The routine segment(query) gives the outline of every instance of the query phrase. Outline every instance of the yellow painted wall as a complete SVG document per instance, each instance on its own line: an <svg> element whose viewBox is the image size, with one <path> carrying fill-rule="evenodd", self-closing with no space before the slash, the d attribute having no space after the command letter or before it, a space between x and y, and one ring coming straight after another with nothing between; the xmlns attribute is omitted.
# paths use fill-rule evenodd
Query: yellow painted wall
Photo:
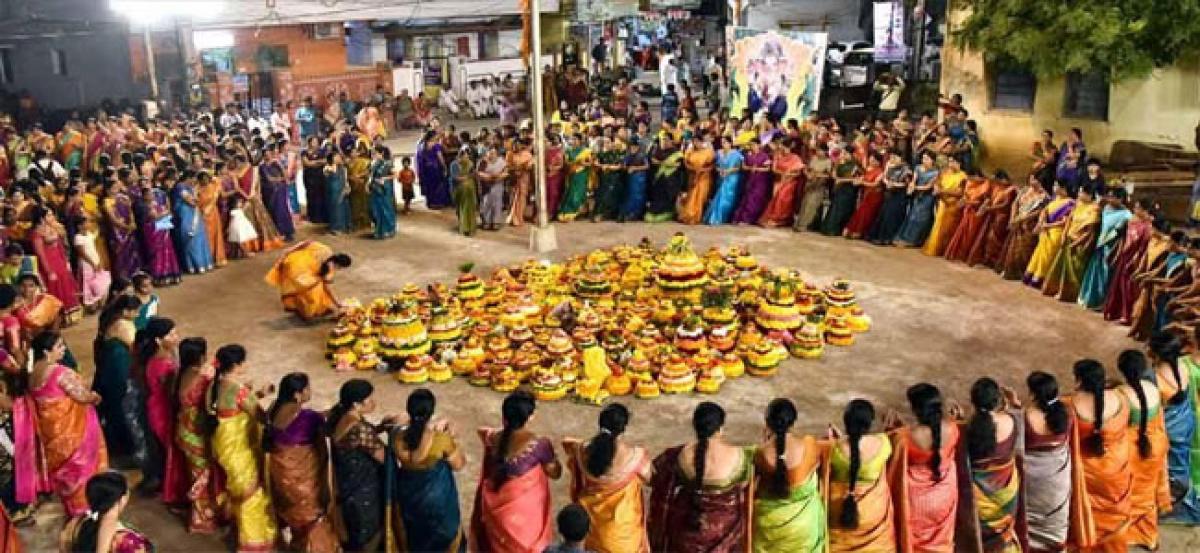
<svg viewBox="0 0 1200 553"><path fill-rule="evenodd" d="M1024 174L1028 168L1030 147L1043 129L1052 129L1059 142L1073 126L1081 128L1090 153L1106 161L1114 141L1129 140L1176 144L1194 152L1193 138L1196 126L1200 123L1200 59L1188 60L1173 67L1154 71L1150 76L1140 79L1129 79L1113 84L1110 90L1108 121L1064 117L1065 79L1038 82L1032 112L989 108L991 93L981 55L950 46L943 51L941 89L943 94L961 93L971 118L977 121L985 152L985 167L991 169L1004 168L1011 173Z"/></svg>

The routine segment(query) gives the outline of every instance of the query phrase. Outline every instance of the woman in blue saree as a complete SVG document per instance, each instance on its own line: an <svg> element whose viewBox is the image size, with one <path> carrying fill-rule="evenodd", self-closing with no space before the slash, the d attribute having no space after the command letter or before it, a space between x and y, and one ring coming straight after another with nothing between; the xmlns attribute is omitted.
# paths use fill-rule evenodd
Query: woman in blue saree
<svg viewBox="0 0 1200 553"><path fill-rule="evenodd" d="M1124 227L1132 217L1132 212L1124 205L1125 193L1124 189L1111 189L1105 196L1096 246L1082 280L1081 288L1077 302L1088 309L1101 310L1105 302L1112 274L1111 262L1117 250L1120 246Z"/></svg>
<svg viewBox="0 0 1200 553"><path fill-rule="evenodd" d="M650 166L644 148L641 147L639 137L633 136L630 140L630 146L624 161L625 169L627 173L625 193L618 219L622 222L629 221L639 221L643 218L647 201L646 191Z"/></svg>
<svg viewBox="0 0 1200 553"><path fill-rule="evenodd" d="M176 223L177 241L182 268L189 273L203 273L212 269L214 264L205 221L198 208L193 180L189 178L176 184L173 190L173 204Z"/></svg>
<svg viewBox="0 0 1200 553"><path fill-rule="evenodd" d="M326 204L328 212L328 229L331 235L350 231L350 211L348 195L347 172L343 154L336 152L328 155L324 169L325 179Z"/></svg>
<svg viewBox="0 0 1200 553"><path fill-rule="evenodd" d="M720 137L718 144L719 150L716 157L716 162L719 180L716 193L711 200L703 218L704 223L710 225L720 225L729 223L738 201L741 172L741 167L744 161L744 157L740 151L732 147L732 143L730 137Z"/></svg>
<svg viewBox="0 0 1200 553"><path fill-rule="evenodd" d="M390 149L381 145L375 148L369 176L369 202L371 217L374 223L374 229L373 238L378 239L385 239L392 238L396 232L396 215L393 170L393 166Z"/></svg>
<svg viewBox="0 0 1200 553"><path fill-rule="evenodd" d="M926 153L921 156L921 164L914 170L913 183L910 187L910 193L912 198L908 214L896 237L894 242L901 247L919 247L923 245L929 234L933 224L936 199L933 193L933 187L940 173L931 154Z"/></svg>
<svg viewBox="0 0 1200 553"><path fill-rule="evenodd" d="M1167 462L1168 479L1173 507L1169 515L1161 516L1162 522L1192 525L1200 524L1200 496L1197 491L1200 480L1200 437L1197 433L1197 401L1196 387L1200 382L1200 354L1182 355L1183 342L1175 334L1157 333L1149 341L1149 356L1154 364L1163 408L1164 421L1169 443Z"/></svg>
<svg viewBox="0 0 1200 553"><path fill-rule="evenodd" d="M387 480L390 516L388 543L400 551L445 552L466 552L466 539L458 501L459 497L454 472L465 466L465 458L451 433L438 429L432 419L437 400L429 390L422 388L413 392L407 399L408 424L395 432L389 443L393 462L388 463Z"/></svg>

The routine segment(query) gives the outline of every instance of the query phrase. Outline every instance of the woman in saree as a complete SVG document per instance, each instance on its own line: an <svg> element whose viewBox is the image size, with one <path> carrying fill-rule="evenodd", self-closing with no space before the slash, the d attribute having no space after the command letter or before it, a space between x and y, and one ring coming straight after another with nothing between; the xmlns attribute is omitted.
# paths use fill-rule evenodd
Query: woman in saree
<svg viewBox="0 0 1200 553"><path fill-rule="evenodd" d="M399 511L390 517L389 531L395 527L395 536L389 539L389 551L393 543L399 551L418 551L435 553L458 553L466 551L467 541L459 505L459 496L454 473L464 467L466 460L451 431L433 420L436 403L435 395L422 387L408 396L406 407L409 422L396 433L390 444L394 455L394 462L388 464L389 505Z"/></svg>
<svg viewBox="0 0 1200 553"><path fill-rule="evenodd" d="M559 206L563 195L566 176L565 154L561 139L557 136L552 136L548 139L544 150L546 175L545 180L545 207L550 221L556 220Z"/></svg>
<svg viewBox="0 0 1200 553"><path fill-rule="evenodd" d="M1150 245L1153 232L1154 216L1151 212L1152 205L1147 199L1139 199L1133 210L1133 217L1127 222L1124 237L1111 262L1112 275L1107 296L1104 302L1103 313L1106 320L1114 320L1126 325L1130 324L1134 304L1139 292L1138 285L1134 278L1139 272Z"/></svg>
<svg viewBox="0 0 1200 553"><path fill-rule="evenodd" d="M763 213L758 220L758 225L769 228L788 226L792 223L795 212L795 199L797 194L803 192L804 174L805 165L802 159L783 144L782 139L778 139L772 145L773 155L771 171L775 176L770 199Z"/></svg>
<svg viewBox="0 0 1200 553"><path fill-rule="evenodd" d="M687 171L689 185L682 197L678 215L679 222L689 225L699 224L703 218L704 208L713 189L713 169L716 159L716 155L711 145L704 134L695 134L692 146L684 156L684 164Z"/></svg>
<svg viewBox="0 0 1200 553"><path fill-rule="evenodd" d="M100 235L97 219L86 215L82 219L82 223L74 238L74 248L77 264L81 294L81 301L84 308L89 313L97 311L106 301L112 281L111 274L105 267L100 247L104 242Z"/></svg>
<svg viewBox="0 0 1200 553"><path fill-rule="evenodd" d="M426 199L427 207L435 210L444 208L451 205L450 191L446 177L446 164L440 137L436 131L427 131L418 146L417 161L418 180L421 190Z"/></svg>
<svg viewBox="0 0 1200 553"><path fill-rule="evenodd" d="M594 195L594 205L591 211L592 221L597 222L605 219L612 220L618 220L622 199L624 195L625 169L623 164L625 156L624 144L619 141L607 138L600 138L597 142L596 168L598 176L596 189Z"/></svg>
<svg viewBox="0 0 1200 553"><path fill-rule="evenodd" d="M772 188L771 169L773 161L770 155L757 140L753 140L749 143L748 152L745 156L742 168L746 174L744 189L740 195L736 209L733 214L732 223L742 225L753 224L758 221L769 202Z"/></svg>
<svg viewBox="0 0 1200 553"><path fill-rule="evenodd" d="M227 264L224 227L222 223L221 205L222 195L222 185L220 181L207 171L202 171L196 177L195 198L196 204L194 209L198 210L207 238L207 243L213 263L217 267L221 267Z"/></svg>
<svg viewBox="0 0 1200 553"><path fill-rule="evenodd" d="M331 499L328 488L327 459L323 429L326 420L321 413L304 407L312 395L308 376L304 373L297 372L284 375L278 387L278 395L267 412L264 446L266 453L272 503L281 522L290 529L289 550L316 553L337 553L340 549L338 539L325 507Z"/></svg>
<svg viewBox="0 0 1200 553"><path fill-rule="evenodd" d="M1171 513L1160 518L1165 523L1194 525L1200 522L1200 499L1198 495L1196 469L1192 457L1197 441L1197 400L1196 387L1200 380L1200 365L1197 361L1200 353L1183 354L1184 345L1177 335L1161 332L1152 336L1148 344L1148 353L1153 366L1161 395L1161 403L1163 407L1163 420L1169 444L1167 463L1168 484L1172 499Z"/></svg>
<svg viewBox="0 0 1200 553"><path fill-rule="evenodd" d="M243 154L238 154L231 163L228 169L235 185L235 193L243 202L241 208L256 232L258 238L241 245L250 252L265 252L283 247L283 240L263 202L260 177L260 173Z"/></svg>
<svg viewBox="0 0 1200 553"><path fill-rule="evenodd" d="M827 504L830 552L882 553L896 551L896 538L892 494L886 473L887 465L892 453L892 445L885 433L869 434L875 419L875 409L869 401L862 399L851 400L843 414L844 436L836 437L829 455L829 469L825 495Z"/></svg>
<svg viewBox="0 0 1200 553"><path fill-rule="evenodd" d="M931 384L921 383L908 388L906 395L916 419L916 424L904 426L893 412L885 426L895 429L893 441L894 452L889 473L897 510L898 546L899 551L952 551L955 543L956 517L959 501L959 473L958 469L960 433L958 425L944 416L941 392ZM952 409L951 416L957 418Z"/></svg>
<svg viewBox="0 0 1200 553"><path fill-rule="evenodd" d="M246 351L241 345L231 344L220 347L216 353L216 379L208 392L209 412L217 418L211 441L213 455L223 473L236 528L236 552L241 553L274 551L277 531L270 497L265 488L262 476L261 423L265 416L258 402L258 397L247 382Z"/></svg>
<svg viewBox="0 0 1200 553"><path fill-rule="evenodd" d="M472 236L476 230L479 221L478 198L478 189L476 181L475 165L467 148L459 150L457 159L450 166L450 178L454 184L453 192L457 218L458 231L465 236Z"/></svg>
<svg viewBox="0 0 1200 553"><path fill-rule="evenodd" d="M505 182L508 176L508 169L506 160L500 156L496 146L491 146L487 151L484 157L478 162L476 170L476 178L481 187L482 196L479 207L481 223L484 230L498 231L505 215L503 209L505 189Z"/></svg>
<svg viewBox="0 0 1200 553"><path fill-rule="evenodd" d="M981 224L975 240L966 259L967 265L973 267L979 264L992 268L998 264L1009 229L1009 223L1013 205L1017 194L1017 189L1011 182L1007 173L1000 169L995 174L990 184L989 200L981 208Z"/></svg>
<svg viewBox="0 0 1200 553"><path fill-rule="evenodd" d="M180 282L181 273L172 235L174 226L167 192L158 187L149 187L144 191L143 198L146 211L142 233L143 242L149 255L147 271L153 279L156 286L174 285Z"/></svg>
<svg viewBox="0 0 1200 553"><path fill-rule="evenodd" d="M828 547L826 508L821 486L825 472L821 470L822 446L811 436L796 436L792 432L798 413L793 402L784 398L776 398L768 404L765 420L764 442L760 444L754 457L755 471L759 476L755 488L751 542L755 551L762 553L781 551L816 553L826 551Z"/></svg>
<svg viewBox="0 0 1200 553"><path fill-rule="evenodd" d="M956 231L961 220L963 206L962 202L967 175L962 171L957 158L949 158L946 167L942 169L935 183L934 194L937 200L936 212L929 236L922 250L925 255L932 256L942 256Z"/></svg>
<svg viewBox="0 0 1200 553"><path fill-rule="evenodd" d="M31 343L33 365L30 377L30 394L36 402L39 434L44 462L54 491L62 501L68 516L75 517L85 514L89 508L84 486L90 477L107 469L107 451L104 438L94 406L101 401L99 394L88 390L75 372L62 363L67 347L58 332L46 331L35 337Z"/></svg>
<svg viewBox="0 0 1200 553"><path fill-rule="evenodd" d="M650 509L647 526L652 551L685 551L732 552L749 550L751 545L754 466L753 455L749 450L727 443L722 436L725 419L725 411L713 402L702 402L693 410L692 425L696 437L695 442L670 448L654 459L651 484Z"/></svg>
<svg viewBox="0 0 1200 553"><path fill-rule="evenodd" d="M1035 370L1026 379L1030 399L1024 410L1025 439L1024 472L1025 481L1034 484L1025 487L1025 507L1029 548L1034 551L1064 551L1069 540L1076 544L1081 543L1080 507L1087 499L1078 462L1078 445L1074 429L1075 423L1070 411L1059 396L1059 387L1053 375Z"/></svg>
<svg viewBox="0 0 1200 553"><path fill-rule="evenodd" d="M833 163L833 181L829 206L821 222L820 229L822 234L829 236L843 236L845 227L855 212L859 195L859 188L864 166L860 164L858 156L849 154L843 150L834 148L830 152L830 158Z"/></svg>
<svg viewBox="0 0 1200 553"><path fill-rule="evenodd" d="M352 260L347 254L335 252L326 245L308 239L297 244L283 254L264 278L266 282L279 289L284 309L297 314L303 320L312 321L333 313L338 309L339 303L331 288L336 269L351 267Z"/></svg>
<svg viewBox="0 0 1200 553"><path fill-rule="evenodd" d="M330 221L326 201L327 195L324 168L326 164L327 154L321 146L319 137L314 135L307 138L305 149L301 155L302 173L306 199L306 215L309 222L316 224L326 224Z"/></svg>
<svg viewBox="0 0 1200 553"><path fill-rule="evenodd" d="M1131 521L1133 485L1132 456L1137 454L1128 435L1130 411L1126 395L1117 389L1107 389L1105 369L1099 362L1089 359L1076 362L1072 369L1078 387L1071 401L1082 453L1077 459L1082 468L1087 500L1086 509L1090 511L1090 519L1082 520L1083 539L1078 545L1085 551L1123 552L1127 550L1126 535Z"/></svg>
<svg viewBox="0 0 1200 553"><path fill-rule="evenodd" d="M384 521L384 489L383 466L387 448L379 433L395 421L392 417L386 417L380 427L363 418L375 410L376 404L372 396L375 389L367 380L351 379L341 386L338 401L328 413L326 431L330 438L337 507L344 525L345 535L345 546L348 551L376 551L383 537Z"/></svg>
<svg viewBox="0 0 1200 553"><path fill-rule="evenodd" d="M1036 227L1042 213L1050 199L1041 182L1032 177L1013 203L1010 216L1009 230L999 257L999 261L993 268L1006 280L1017 280L1023 278L1037 243Z"/></svg>
<svg viewBox="0 0 1200 553"><path fill-rule="evenodd" d="M625 192L619 211L618 221L623 222L643 220L647 202L647 192L650 164L645 152L641 145L641 140L636 136L631 136L630 145L623 161L624 169L626 173Z"/></svg>
<svg viewBox="0 0 1200 553"><path fill-rule="evenodd" d="M1050 271L1055 257L1062 248L1065 228L1076 205L1075 200L1069 197L1066 187L1056 182L1053 187L1053 197L1042 211L1033 232L1037 237L1037 242L1024 273L1023 282L1031 287L1040 289Z"/></svg>
<svg viewBox="0 0 1200 553"><path fill-rule="evenodd" d="M966 447L968 452L971 495L967 495L978 533L973 537L980 551L991 553L1020 553L1029 549L1024 504L1025 478L1017 455L1024 442L1024 428L1020 419L1009 409L1015 406L1016 398L1007 401L999 385L993 379L984 377L975 381L970 390L970 396L974 411L966 426Z"/></svg>
<svg viewBox="0 0 1200 553"><path fill-rule="evenodd" d="M89 478L83 491L86 498L85 513L74 514L60 533L60 551L71 552L140 553L151 553L156 549L147 536L125 524L120 519L130 499L130 491L124 475L114 472L103 472Z"/></svg>
<svg viewBox="0 0 1200 553"><path fill-rule="evenodd" d="M87 142L83 134L80 130L78 121L71 120L66 122L57 139L58 157L62 162L63 167L67 172L78 169L86 172L87 168L83 165L84 155L87 148Z"/></svg>
<svg viewBox="0 0 1200 553"><path fill-rule="evenodd" d="M161 481L160 499L172 509L187 502L188 480L185 461L175 442L175 432L177 400L176 392L179 369L177 350L180 340L175 324L172 320L160 317L152 317L144 329L138 331L135 341L135 348L145 381L147 391L145 409L147 421L153 434L157 441L156 458L151 466L152 471L144 476L146 480Z"/></svg>
<svg viewBox="0 0 1200 553"><path fill-rule="evenodd" d="M733 147L731 139L726 136L721 136L716 139L719 149L716 155L716 165L718 181L716 192L705 211L703 222L708 225L721 225L729 223L737 205L740 194L742 167L745 159L741 151Z"/></svg>
<svg viewBox="0 0 1200 553"><path fill-rule="evenodd" d="M1093 201L1091 191L1082 186L1077 194L1075 206L1065 226L1062 245L1049 268L1042 289L1044 295L1057 298L1061 301L1073 302L1077 300L1085 270L1095 245L1097 229L1100 223L1100 210L1098 202Z"/></svg>
<svg viewBox="0 0 1200 553"><path fill-rule="evenodd" d="M386 146L380 145L374 149L369 172L369 198L370 216L374 225L373 238L380 240L394 237L396 233L396 208L394 174L393 163L390 150Z"/></svg>
<svg viewBox="0 0 1200 553"><path fill-rule="evenodd" d="M591 150L584 146L581 135L575 134L569 138L569 145L565 152L565 158L567 165L566 189L558 207L558 220L564 222L573 221L584 207L588 194L588 190L591 178L591 167L593 163L593 156Z"/></svg>
<svg viewBox="0 0 1200 553"><path fill-rule="evenodd" d="M350 231L350 223L349 190L344 156L338 152L331 152L326 157L326 164L323 169L326 198L325 203L328 219L328 231L332 236Z"/></svg>
<svg viewBox="0 0 1200 553"><path fill-rule="evenodd" d="M58 223L53 211L42 207L36 207L33 212L32 219L33 227L28 235L38 262L38 269L47 291L61 302L63 318L70 324L81 318L81 306L75 279L68 260L66 241L66 232L62 225Z"/></svg>
<svg viewBox="0 0 1200 553"><path fill-rule="evenodd" d="M286 164L281 155L280 147L275 145L268 145L265 151L265 158L258 168L263 203L269 211L270 217L277 231L282 235L285 242L293 241L295 234L295 227L289 202L288 191L293 180L288 180Z"/></svg>
<svg viewBox="0 0 1200 553"><path fill-rule="evenodd" d="M174 186L172 193L181 263L184 270L190 274L204 273L212 269L214 265L205 219L201 213L195 189L190 179L185 179Z"/></svg>
<svg viewBox="0 0 1200 553"><path fill-rule="evenodd" d="M562 444L572 476L570 488L571 500L584 508L593 524L584 544L588 550L604 553L626 552L635 553L650 552L644 520L646 511L643 489L650 476L650 458L644 448L625 443L622 438L630 417L629 409L619 404L610 404L601 411L598 422L600 431L588 441L571 438L564 439Z"/></svg>
<svg viewBox="0 0 1200 553"><path fill-rule="evenodd" d="M871 242L877 245L892 245L900 229L904 223L908 204L908 187L912 180L912 171L904 161L900 153L893 151L888 156L888 160L882 176L882 205L877 218L868 235Z"/></svg>
<svg viewBox="0 0 1200 553"><path fill-rule="evenodd" d="M1130 466L1133 477L1129 517L1131 523L1125 535L1127 544L1157 551L1159 542L1159 513L1169 511L1172 505L1168 480L1168 457L1170 446L1169 439L1164 425L1162 395L1156 383L1156 372L1151 372L1146 355L1137 350L1125 350L1118 358L1118 367L1126 383L1118 388L1130 407L1128 438L1132 452ZM1165 357L1177 356L1183 344L1159 346Z"/></svg>
<svg viewBox="0 0 1200 553"><path fill-rule="evenodd" d="M867 163L863 175L856 181L856 186L861 189L861 198L856 209L843 230L843 236L853 239L865 238L870 235L872 229L879 225L879 217L884 198L884 171L880 156L872 154L867 159Z"/></svg>
<svg viewBox="0 0 1200 553"><path fill-rule="evenodd" d="M1159 317L1157 310L1164 288L1177 278L1191 273L1191 269L1184 265L1190 261L1188 250L1189 237L1185 231L1177 230L1168 233L1166 221L1155 221L1156 228L1142 264L1134 279L1137 284L1137 295L1131 315L1129 337L1139 341L1148 340L1153 333L1156 321Z"/></svg>
<svg viewBox="0 0 1200 553"><path fill-rule="evenodd" d="M141 402L141 388L132 377L133 351L136 330L133 321L136 317L141 303L139 299L130 295L120 294L100 313L93 349L93 355L96 365L92 388L102 398L98 412L108 449L113 458L114 466L121 468L134 466L143 467L148 462L147 432L142 421Z"/></svg>
<svg viewBox="0 0 1200 553"><path fill-rule="evenodd" d="M360 231L371 227L371 218L369 200L369 191L371 172L371 154L368 147L360 144L353 149L347 164L347 183L349 190L348 194L350 217L350 230L354 232Z"/></svg>
<svg viewBox="0 0 1200 553"><path fill-rule="evenodd" d="M214 460L209 445L210 438L209 417L205 399L216 372L207 354L207 342L202 338L184 338L178 346L180 369L176 387L176 394L178 405L174 442L185 462L187 473L187 501L189 505L187 528L190 533L208 534L215 533L218 528L218 513L223 511L225 498L213 469Z"/></svg>
<svg viewBox="0 0 1200 553"><path fill-rule="evenodd" d="M966 261L969 257L971 250L978 241L988 212L992 187L992 181L979 174L967 177L964 186L962 200L963 204L961 219L946 248L944 256L948 261Z"/></svg>
<svg viewBox="0 0 1200 553"><path fill-rule="evenodd" d="M936 200L933 191L935 183L938 179L939 171L931 154L922 153L920 165L913 171L913 179L908 187L911 200L904 222L897 233L894 244L901 247L920 247L925 243L933 223L934 215L934 208Z"/></svg>
<svg viewBox="0 0 1200 553"><path fill-rule="evenodd" d="M509 153L507 162L511 176L511 189L507 223L518 228L523 225L530 195L533 188L533 174L535 167L535 161L528 143L523 140L515 142L513 150Z"/></svg>
<svg viewBox="0 0 1200 553"><path fill-rule="evenodd" d="M502 405L503 428L480 428L478 432L485 452L470 525L470 541L472 549L483 553L504 551L539 552L549 545L553 536L551 500L549 480L561 478L562 468L550 440L536 435L527 428L536 411L536 401L529 392L519 391L508 394Z"/></svg>

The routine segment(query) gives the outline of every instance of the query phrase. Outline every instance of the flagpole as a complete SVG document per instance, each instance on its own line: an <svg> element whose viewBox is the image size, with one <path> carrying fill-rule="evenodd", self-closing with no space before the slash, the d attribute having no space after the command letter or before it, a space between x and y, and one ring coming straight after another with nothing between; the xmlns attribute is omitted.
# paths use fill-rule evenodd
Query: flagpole
<svg viewBox="0 0 1200 553"><path fill-rule="evenodd" d="M532 87L532 113L535 168L535 195L537 210L537 224L531 227L530 248L539 253L545 253L557 249L555 226L550 223L547 203L545 165L545 148L546 128L544 122L544 110L542 78L542 59L540 13L540 0L529 0L532 49L529 76Z"/></svg>

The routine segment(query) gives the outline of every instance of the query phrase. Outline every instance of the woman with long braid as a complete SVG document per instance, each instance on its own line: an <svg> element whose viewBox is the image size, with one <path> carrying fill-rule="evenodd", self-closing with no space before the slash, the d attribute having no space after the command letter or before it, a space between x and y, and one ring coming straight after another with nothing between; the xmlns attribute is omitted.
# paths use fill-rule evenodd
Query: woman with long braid
<svg viewBox="0 0 1200 553"><path fill-rule="evenodd" d="M389 463L387 470L392 472L392 490L388 501L400 512L391 519L399 519L403 531L397 531L394 545L399 551L466 552L466 535L459 506L459 495L454 473L464 467L466 459L451 429L445 424L433 419L437 398L427 389L421 387L408 396L406 407L408 424L394 432L391 444L396 463Z"/></svg>
<svg viewBox="0 0 1200 553"><path fill-rule="evenodd" d="M927 383L919 383L907 389L907 397L916 420L913 425L900 425L898 416L891 414L887 426L896 429L893 464L899 463L889 471L895 477L892 486L896 495L899 551L953 551L959 494L958 469L958 456L960 436L957 424L946 418L942 396L937 387ZM959 418L960 414L951 412L951 418Z"/></svg>
<svg viewBox="0 0 1200 553"><path fill-rule="evenodd" d="M1162 411L1161 393L1155 382L1155 375L1150 371L1146 357L1142 352L1135 350L1126 350L1118 357L1118 367L1126 382L1120 389L1130 406L1129 426L1137 431L1128 435L1134 451L1130 463L1133 479L1131 506L1131 525L1126 534L1126 543L1154 550L1158 547L1159 535L1158 512L1171 509L1167 471L1169 440L1165 429ZM1178 355L1165 350L1164 354L1177 360Z"/></svg>
<svg viewBox="0 0 1200 553"><path fill-rule="evenodd" d="M263 446L267 454L272 500L278 519L290 529L290 550L311 553L335 553L339 548L338 540L326 508L331 499L328 487L327 454L325 450L324 415L303 405L311 400L312 392L308 376L300 371L286 374L280 381L276 398L267 412L265 437Z"/></svg>
<svg viewBox="0 0 1200 553"><path fill-rule="evenodd" d="M1163 519L1173 522L1193 525L1200 524L1200 462L1194 463L1192 452L1200 448L1200 438L1197 434L1197 388L1200 383L1200 350L1189 355L1183 355L1181 339L1170 333L1157 333L1149 340L1149 355L1156 372L1157 380L1162 397L1164 422L1170 445L1168 456L1168 473L1173 502L1172 512Z"/></svg>
<svg viewBox="0 0 1200 553"><path fill-rule="evenodd" d="M471 548L482 553L497 552L541 552L553 539L552 514L549 480L561 477L562 469L549 439L538 436L526 428L536 409L536 401L529 392L517 391L508 395L502 405L503 428L482 428L478 431L485 450L485 454L471 522Z"/></svg>
<svg viewBox="0 0 1200 553"><path fill-rule="evenodd" d="M966 443L969 461L971 494L978 531L977 541L981 551L992 553L1017 553L1028 550L1028 539L1025 530L1024 511L1021 507L1023 475L1018 466L1017 453L1023 441L1023 428L1019 419L1008 410L1017 399L1007 390L1008 402L995 380L986 377L976 380L970 391L971 402L975 411L966 426Z"/></svg>
<svg viewBox="0 0 1200 553"><path fill-rule="evenodd" d="M797 436L792 433L798 414L795 404L790 400L778 397L768 404L765 420L764 439L754 458L758 479L753 510L753 528L752 543L754 551L764 553L779 551L802 552L823 552L828 542L825 506L820 490L821 447L812 436Z"/></svg>
<svg viewBox="0 0 1200 553"><path fill-rule="evenodd" d="M1083 470L1091 519L1084 521L1083 536L1085 540L1077 545L1087 551L1102 551L1123 552L1127 550L1126 533L1130 523L1132 484L1131 459L1134 449L1128 438L1129 407L1124 393L1114 389L1107 389L1105 369L1097 360L1086 359L1075 362L1073 369L1077 387L1071 401L1080 440L1081 454L1079 460Z"/></svg>
<svg viewBox="0 0 1200 553"><path fill-rule="evenodd" d="M347 551L377 551L381 542L385 522L383 468L386 457L386 445L379 435L395 422L395 417L385 417L380 425L373 424L364 417L375 411L377 405L373 397L374 389L371 383L363 379L351 379L341 385L338 401L327 414L326 428L331 444L331 454L336 486L337 504L345 529L345 547Z"/></svg>
<svg viewBox="0 0 1200 553"><path fill-rule="evenodd" d="M653 465L651 508L647 523L652 551L689 552L725 552L744 551L749 549L752 505L751 486L754 470L751 450L727 443L722 436L726 413L718 404L703 401L693 411L692 424L696 438L694 443L672 447L657 457Z"/></svg>
<svg viewBox="0 0 1200 553"><path fill-rule="evenodd" d="M1026 481L1037 485L1026 486L1025 506L1030 548L1035 551L1063 551L1069 540L1073 544L1080 543L1081 516L1079 506L1086 496L1080 471L1076 470L1077 440L1073 439L1074 420L1064 401L1060 398L1058 385L1053 375L1036 370L1027 377L1026 382L1029 392L1029 398L1024 409L1025 441L1024 467Z"/></svg>
<svg viewBox="0 0 1200 553"><path fill-rule="evenodd" d="M892 494L886 474L888 462L892 455L892 445L885 433L869 434L875 419L875 409L868 400L856 399L850 401L843 414L844 435L837 436L830 453L830 473L828 499L830 552L879 553L896 551L895 528Z"/></svg>
<svg viewBox="0 0 1200 553"><path fill-rule="evenodd" d="M627 552L632 553L648 553L649 545L645 525L645 503L642 491L650 477L650 457L644 448L625 443L622 438L630 417L628 409L622 404L610 404L600 412L598 433L586 442L570 438L562 442L571 474L571 499L587 511L592 524L584 545L588 550L603 553Z"/></svg>

